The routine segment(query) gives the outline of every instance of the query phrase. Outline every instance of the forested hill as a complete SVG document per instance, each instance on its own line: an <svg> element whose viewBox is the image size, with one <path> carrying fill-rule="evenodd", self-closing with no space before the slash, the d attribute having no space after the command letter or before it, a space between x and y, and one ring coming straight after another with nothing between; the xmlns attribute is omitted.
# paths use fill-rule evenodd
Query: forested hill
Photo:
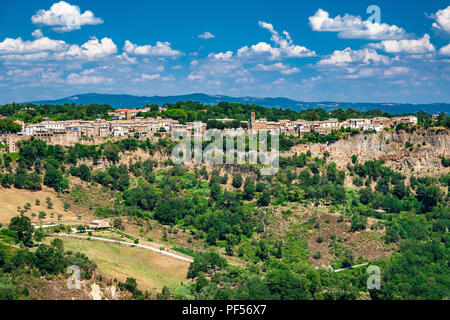
<svg viewBox="0 0 450 320"><path fill-rule="evenodd" d="M289 109L297 111L305 110L311 108L321 108L329 111L341 108L352 108L359 111L365 111L377 109L394 114L408 113L422 111L432 114L443 112L450 113L450 104L446 103L422 104L375 103L326 102L303 102L281 97L268 98L248 97L233 97L221 95L208 95L200 93L172 96L153 96L151 97L120 94L105 94L89 93L87 94L80 94L56 100L34 101L35 104L59 104L72 103L85 105L92 104L107 104L117 108L136 108L151 104L163 105L167 103L175 103L179 101L194 101L210 105L214 105L222 101L230 102L237 102L243 104L256 104L264 107Z"/></svg>

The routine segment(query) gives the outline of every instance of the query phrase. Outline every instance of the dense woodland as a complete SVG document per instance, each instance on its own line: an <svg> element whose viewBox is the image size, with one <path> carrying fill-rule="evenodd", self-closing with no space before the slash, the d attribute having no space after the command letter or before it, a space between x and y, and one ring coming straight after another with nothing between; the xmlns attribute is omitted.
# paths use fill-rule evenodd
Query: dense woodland
<svg viewBox="0 0 450 320"><path fill-rule="evenodd" d="M114 217L127 216L188 230L194 239L202 239L210 248L223 247L227 255L239 257L250 265L247 269L230 265L216 252L198 253L189 270L188 277L194 279L194 284L184 284L172 292L166 287L158 296L163 299L357 299L366 294L375 299L443 299L449 297L450 277L448 271L450 212L449 200L450 175L446 174L439 178L409 178L385 166L382 161L368 161L361 164L355 155L347 167L347 172L337 169L335 163L327 161L327 154L319 158L306 154L280 159L280 172L274 176L260 176L258 165L231 166L224 175L217 169L208 172L203 166L190 173L184 166L175 166L170 161L160 162L153 160L120 163L123 150L141 150L151 153L169 154L174 144L163 138L156 143L130 138L97 146L77 144L73 147L51 146L40 140L22 141L18 155L5 153L2 160L3 173L0 178L1 186L39 190L43 185L77 196L80 187L70 184L72 177L77 177L86 183L114 191L115 200L108 205L97 205L93 209L98 217ZM310 252L304 234L307 229L320 229L321 225L313 219L277 238L265 237L266 218L270 215L270 208L284 206L289 203L298 203L306 206L323 205L330 206L341 213L340 222L350 222L350 233L368 229L368 217L378 219L373 227L385 231L384 243L396 245L393 257L371 262L384 270L382 290L367 290L365 268L336 273L325 269L314 269L309 259L320 256L321 252ZM347 267L364 261L354 255L353 250L338 239L331 239L334 255L333 268ZM27 245L30 238L13 226L1 231ZM24 265L31 269L43 270L31 255ZM14 269L3 268L5 282L11 284ZM92 165L104 159L110 165L105 169L93 169ZM62 269L68 256L60 252L58 260ZM57 248L43 247L50 260ZM343 180L349 174L353 182L353 187L346 187ZM8 292L9 297L21 296L21 292ZM132 280L125 287L136 288ZM11 257L6 263L17 263ZM231 182L231 189L224 186ZM134 296L141 297L139 290Z"/></svg>

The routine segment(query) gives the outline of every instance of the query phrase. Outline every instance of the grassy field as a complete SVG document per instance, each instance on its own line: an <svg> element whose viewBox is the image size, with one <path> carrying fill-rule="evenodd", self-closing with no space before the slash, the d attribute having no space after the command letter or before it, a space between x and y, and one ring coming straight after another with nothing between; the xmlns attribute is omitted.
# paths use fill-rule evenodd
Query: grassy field
<svg viewBox="0 0 450 320"><path fill-rule="evenodd" d="M172 289L182 282L187 282L186 277L189 263L159 254L155 252L135 247L130 247L97 241L81 240L62 238L66 250L78 251L85 254L96 263L100 272L107 277L121 281L125 281L127 277L132 277L136 279L140 289L160 292L163 286L167 286ZM45 240L50 241L54 238L50 237Z"/></svg>
<svg viewBox="0 0 450 320"><path fill-rule="evenodd" d="M12 188L8 189L0 187L0 223L4 224L9 223L12 217L19 215L18 206L19 206L23 209L26 203L31 203L31 209L26 212L25 215L31 218L33 223L44 222L53 222L58 223L58 214L62 214L62 218L60 222L75 222L78 220L76 215L70 207L66 212L64 209L64 201L60 198L57 197L57 193L47 188L39 191L34 191ZM48 210L46 200L47 197L50 197L53 204L53 208ZM38 219L39 210L46 212L46 216L43 220ZM40 205L35 204L36 199L40 199ZM32 218L32 213L36 214L36 218ZM50 213L53 213L53 219L50 214Z"/></svg>

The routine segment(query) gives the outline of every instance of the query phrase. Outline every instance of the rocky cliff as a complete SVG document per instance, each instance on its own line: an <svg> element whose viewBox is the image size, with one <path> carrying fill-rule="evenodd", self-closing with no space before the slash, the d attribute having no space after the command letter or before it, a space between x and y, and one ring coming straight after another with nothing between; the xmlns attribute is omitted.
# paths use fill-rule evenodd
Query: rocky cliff
<svg viewBox="0 0 450 320"><path fill-rule="evenodd" d="M361 134L329 144L319 144L299 145L292 147L290 154L310 151L313 156L321 156L327 151L330 155L329 160L336 162L338 166L343 167L351 160L352 155L357 155L360 162L374 159L381 160L385 160L387 165L402 170L413 171L417 173L426 172L428 173L433 172L439 173L450 170L447 168L442 168L441 156L450 157L450 131L431 131L419 130L412 133L391 131L387 132L384 131L376 134Z"/></svg>

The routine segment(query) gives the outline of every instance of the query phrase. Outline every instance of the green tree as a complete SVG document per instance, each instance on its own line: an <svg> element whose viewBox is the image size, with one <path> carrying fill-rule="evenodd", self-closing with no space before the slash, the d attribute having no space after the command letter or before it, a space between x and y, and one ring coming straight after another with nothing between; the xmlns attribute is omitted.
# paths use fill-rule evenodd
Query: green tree
<svg viewBox="0 0 450 320"><path fill-rule="evenodd" d="M251 200L255 197L254 196L256 190L254 182L252 178L248 177L245 180L244 190L243 194L243 198L246 200Z"/></svg>
<svg viewBox="0 0 450 320"><path fill-rule="evenodd" d="M265 188L258 199L258 205L261 206L267 206L269 205L271 200L271 196L269 188Z"/></svg>
<svg viewBox="0 0 450 320"><path fill-rule="evenodd" d="M234 176L233 174L232 185L235 188L240 188L242 186L243 180L242 175L240 174L235 174Z"/></svg>
<svg viewBox="0 0 450 320"><path fill-rule="evenodd" d="M34 234L34 229L29 218L25 216L17 216L12 218L8 227L9 230L16 232L18 238L23 244L27 246L31 246L33 244L32 240L33 232Z"/></svg>

